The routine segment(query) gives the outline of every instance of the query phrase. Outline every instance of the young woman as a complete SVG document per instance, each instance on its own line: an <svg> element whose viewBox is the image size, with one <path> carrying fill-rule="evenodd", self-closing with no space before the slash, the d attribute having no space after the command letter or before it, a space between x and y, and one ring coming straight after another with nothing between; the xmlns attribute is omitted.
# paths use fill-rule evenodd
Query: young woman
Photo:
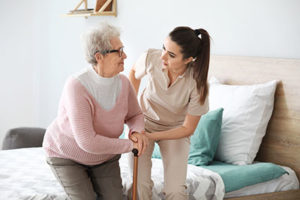
<svg viewBox="0 0 300 200"><path fill-rule="evenodd" d="M208 111L208 100L207 102L208 89L207 78L209 66L210 52L210 37L206 30L202 29L198 29L194 30L188 27L176 27L168 36L164 41L162 50L150 49L141 55L131 70L129 78L138 94L141 78L148 74L148 84L140 96L140 103L145 119L145 128L146 134L149 139L149 145L146 151L139 159L138 191L139 199L146 200L151 200L153 183L151 179L151 157L155 141L159 145L164 167L164 186L163 193L166 200L181 200L188 199L185 182L186 184L187 163L190 143L189 138L193 133L201 116Z"/></svg>

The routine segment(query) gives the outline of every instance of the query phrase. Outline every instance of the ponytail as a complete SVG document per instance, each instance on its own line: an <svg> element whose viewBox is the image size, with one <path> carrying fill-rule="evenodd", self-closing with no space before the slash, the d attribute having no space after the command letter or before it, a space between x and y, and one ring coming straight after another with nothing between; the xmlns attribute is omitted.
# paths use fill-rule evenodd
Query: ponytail
<svg viewBox="0 0 300 200"><path fill-rule="evenodd" d="M196 29L194 30L188 27L177 27L169 34L170 38L175 42L181 47L181 51L184 59L191 57L194 57L193 61L188 64L188 68L192 68L193 72L193 77L196 82L198 92L200 96L200 104L204 104L206 98L208 94L208 87L207 80L209 67L210 55L210 37L207 31L203 29Z"/></svg>
<svg viewBox="0 0 300 200"><path fill-rule="evenodd" d="M193 68L193 78L196 80L198 93L200 94L200 101L202 105L205 101L206 97L208 94L208 88L207 79L209 67L210 55L210 37L207 31L203 29L195 29L195 34L199 37L200 41L201 41L199 46L198 47L198 52L195 59L194 63L191 63ZM199 33L198 35L196 34Z"/></svg>

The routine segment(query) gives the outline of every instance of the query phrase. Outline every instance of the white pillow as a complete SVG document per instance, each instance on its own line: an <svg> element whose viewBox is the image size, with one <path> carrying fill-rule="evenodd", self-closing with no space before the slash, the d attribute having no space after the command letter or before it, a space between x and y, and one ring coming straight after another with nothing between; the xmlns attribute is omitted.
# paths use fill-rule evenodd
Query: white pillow
<svg viewBox="0 0 300 200"><path fill-rule="evenodd" d="M240 165L251 164L256 156L260 146L263 137L264 137L269 120L272 114L274 101L274 95L277 83L277 81L271 81L263 84L247 85L225 85L220 83L214 76L210 81L209 104L210 110L214 110L220 107L224 108L220 140L215 157L217 159L229 163Z"/></svg>

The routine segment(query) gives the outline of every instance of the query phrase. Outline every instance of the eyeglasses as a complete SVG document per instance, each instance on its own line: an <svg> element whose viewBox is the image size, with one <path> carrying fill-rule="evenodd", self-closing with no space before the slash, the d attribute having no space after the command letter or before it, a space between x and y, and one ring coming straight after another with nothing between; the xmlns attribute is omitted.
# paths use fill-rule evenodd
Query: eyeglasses
<svg viewBox="0 0 300 200"><path fill-rule="evenodd" d="M124 51L124 47L122 47L118 50L107 50L102 52L102 54L107 54L111 53L118 52L120 58L121 56L122 58ZM99 52L98 50L96 53Z"/></svg>

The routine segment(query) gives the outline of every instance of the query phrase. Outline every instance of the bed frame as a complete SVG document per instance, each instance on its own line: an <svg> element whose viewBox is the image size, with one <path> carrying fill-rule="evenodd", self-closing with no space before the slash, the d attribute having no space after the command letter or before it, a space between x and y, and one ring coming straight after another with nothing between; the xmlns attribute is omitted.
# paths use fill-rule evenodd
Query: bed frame
<svg viewBox="0 0 300 200"><path fill-rule="evenodd" d="M280 80L276 90L275 97L274 110L268 126L266 135L263 139L259 152L255 160L274 163L287 166L293 169L296 173L300 181L300 103L298 103L300 100L300 59L286 59L274 58L252 57L230 56L214 56L211 57L209 77L214 76L228 84L249 84L262 83L273 80ZM272 200L293 200L300 199L300 190L292 190L290 191L269 193L267 194L246 196L237 198L228 198L234 200Z"/></svg>

